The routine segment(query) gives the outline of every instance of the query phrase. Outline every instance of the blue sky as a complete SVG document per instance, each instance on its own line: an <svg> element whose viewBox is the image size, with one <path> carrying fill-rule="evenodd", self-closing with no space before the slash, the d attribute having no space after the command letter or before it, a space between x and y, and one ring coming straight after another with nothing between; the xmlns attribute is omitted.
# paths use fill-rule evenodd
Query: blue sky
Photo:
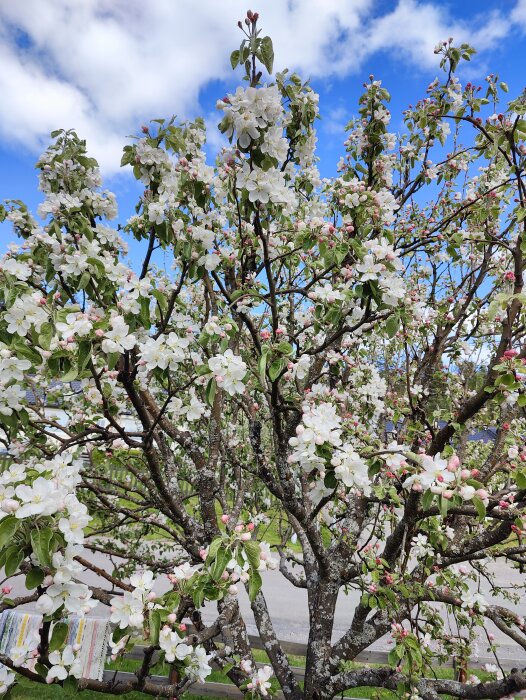
<svg viewBox="0 0 526 700"><path fill-rule="evenodd" d="M120 151L130 133L136 132L147 119L175 114L188 119L202 114L211 130L210 153L219 145L213 129L219 120L215 100L236 87L236 75L231 71L227 57L242 39L236 25L249 5L239 0L147 0L26 0L0 4L0 95L0 198L20 198L34 210L40 200L34 163L47 142L51 129L73 127L86 139L91 152L100 161L106 185L118 194L121 221L131 214L139 188L130 175L119 170ZM429 2L412 0L263 0L250 8L261 13L260 27L274 39L277 68L295 68L319 92L322 120L318 124L320 167L323 177L332 175L342 150L345 123L356 113L357 99L369 73L380 79L392 94L393 131L401 129L403 108L423 96L428 83L440 72L432 49L438 40L450 37L472 43L479 52L460 73L461 80L483 84L488 72L496 72L509 84L512 97L524 89L523 57L526 52L526 0L473 0ZM0 226L0 248L13 239L9 226Z"/></svg>

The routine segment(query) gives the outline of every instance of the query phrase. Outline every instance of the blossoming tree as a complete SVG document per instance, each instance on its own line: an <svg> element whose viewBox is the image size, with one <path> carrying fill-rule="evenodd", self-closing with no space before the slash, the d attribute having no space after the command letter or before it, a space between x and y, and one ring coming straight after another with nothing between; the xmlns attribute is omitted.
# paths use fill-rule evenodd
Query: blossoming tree
<svg viewBox="0 0 526 700"><path fill-rule="evenodd" d="M106 224L118 214L113 194L103 189L97 166L74 131L59 131L38 164L43 201L36 220L20 201L9 202L0 210L19 236L0 263L0 420L8 464L0 477L0 557L7 578L25 576L26 593L9 598L9 582L4 586L1 610L31 602L44 617L39 636L2 655L1 692L14 682L13 670L33 680L119 693L135 690L161 697L177 696L217 664L248 696L265 696L280 687L287 700L329 698L361 685L418 697L498 698L526 687L522 671L496 672L492 679L438 680L432 668L453 655L468 659L481 637L499 662L499 649L488 624L515 645L519 660L526 649L525 623L513 607L524 586L501 589L495 577L496 569L522 570L526 560L523 530L526 516L525 325L524 321L526 98L496 106L506 85L488 75L486 90L458 82L454 69L474 51L447 41L437 47L446 76L431 83L424 98L404 113L405 133L389 133L388 91L372 77L359 101L359 115L350 122L337 178L321 180L315 162L317 95L294 73L273 73L272 42L257 31L257 15L250 12L241 28L246 35L231 60L244 74L245 84L219 101L220 129L229 142L211 166L205 162L203 121L154 120L124 152L123 162L145 186L135 214L119 230ZM111 610L113 656L125 655L140 636L145 640L144 657L132 681L82 680L76 649L65 644L67 615L85 615L99 602ZM304 684L300 685L279 642L267 604L264 579L280 575L308 594L309 631ZM238 601L245 588L270 665L257 668ZM393 640L388 664L378 668L346 664L389 632ZM356 608L343 636L334 635L336 599L358 591ZM158 657L173 665L170 679L160 686L149 680ZM126 238L143 257L139 267L126 264ZM102 556L120 557L115 567L99 565ZM89 571L99 575L100 586L89 585Z"/></svg>

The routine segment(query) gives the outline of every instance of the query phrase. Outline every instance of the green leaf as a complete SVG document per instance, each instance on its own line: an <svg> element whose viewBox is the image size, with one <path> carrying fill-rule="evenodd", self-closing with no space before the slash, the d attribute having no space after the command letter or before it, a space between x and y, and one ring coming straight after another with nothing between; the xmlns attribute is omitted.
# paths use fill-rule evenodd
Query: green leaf
<svg viewBox="0 0 526 700"><path fill-rule="evenodd" d="M20 565L23 560L25 555L23 550L19 548L15 549L6 560L5 567L5 573L6 577L10 577L18 570Z"/></svg>
<svg viewBox="0 0 526 700"><path fill-rule="evenodd" d="M526 489L526 473L523 471L517 471L515 475L515 480L519 489Z"/></svg>
<svg viewBox="0 0 526 700"><path fill-rule="evenodd" d="M434 498L434 494L429 490L427 490L424 494L422 501L422 507L424 511L428 510L430 507L432 503Z"/></svg>
<svg viewBox="0 0 526 700"><path fill-rule="evenodd" d="M161 616L159 610L152 610L149 615L150 623L150 643L154 645L158 645L161 622Z"/></svg>
<svg viewBox="0 0 526 700"><path fill-rule="evenodd" d="M388 654L388 664L392 666L397 666L398 664L398 655L396 651L396 649L392 649Z"/></svg>
<svg viewBox="0 0 526 700"><path fill-rule="evenodd" d="M254 570L257 570L260 564L260 547L258 542L254 540L250 540L244 543L245 552L250 565Z"/></svg>
<svg viewBox="0 0 526 700"><path fill-rule="evenodd" d="M240 54L240 50L237 50L233 51L230 57L230 61L231 63L232 69L235 69L239 63Z"/></svg>
<svg viewBox="0 0 526 700"><path fill-rule="evenodd" d="M216 537L212 542L209 547L207 558L207 563L210 564L214 560L219 549L222 543L221 537Z"/></svg>
<svg viewBox="0 0 526 700"><path fill-rule="evenodd" d="M28 590L36 589L42 582L45 576L44 571L37 567L35 567L30 570L26 576L25 581L25 585Z"/></svg>
<svg viewBox="0 0 526 700"><path fill-rule="evenodd" d="M121 167L123 167L129 164L133 163L134 157L133 151L131 146L125 146L123 150L124 150L123 154L121 158L121 164L120 162Z"/></svg>
<svg viewBox="0 0 526 700"><path fill-rule="evenodd" d="M156 300L163 314L166 310L168 305L168 301L165 294L160 291L154 288L151 293Z"/></svg>
<svg viewBox="0 0 526 700"><path fill-rule="evenodd" d="M194 604L194 606L198 609L201 607L204 601L205 595L203 588L200 587L195 589L192 593L192 597Z"/></svg>
<svg viewBox="0 0 526 700"><path fill-rule="evenodd" d="M270 37L267 36L262 39L259 49L259 56L268 73L271 74L273 69L274 54L272 41Z"/></svg>
<svg viewBox="0 0 526 700"><path fill-rule="evenodd" d="M22 521L11 515L6 517L0 521L0 549L9 543L12 539L21 523Z"/></svg>
<svg viewBox="0 0 526 700"><path fill-rule="evenodd" d="M398 315L394 314L389 316L385 323L386 332L389 338L393 338L398 331L400 323L400 319Z"/></svg>
<svg viewBox="0 0 526 700"><path fill-rule="evenodd" d="M502 384L508 387L509 387L515 384L515 377L513 373L508 373L501 375L496 379L495 384Z"/></svg>
<svg viewBox="0 0 526 700"><path fill-rule="evenodd" d="M150 299L142 296L140 303L140 310L139 319L141 324L146 328L148 328L150 324Z"/></svg>
<svg viewBox="0 0 526 700"><path fill-rule="evenodd" d="M250 574L249 579L248 589L249 599L252 603L254 601L262 585L262 579L260 574L256 571L252 571Z"/></svg>
<svg viewBox="0 0 526 700"><path fill-rule="evenodd" d="M107 353L107 364L109 369L112 370L115 368L120 358L121 354L117 352Z"/></svg>
<svg viewBox="0 0 526 700"><path fill-rule="evenodd" d="M220 547L217 552L216 557L214 563L212 567L211 575L214 580L218 581L221 577L226 568L227 565L231 558L231 554L228 550L223 547Z"/></svg>
<svg viewBox="0 0 526 700"><path fill-rule="evenodd" d="M486 509L483 502L480 498L476 497L473 498L473 503L477 511L479 517L482 521L485 518L486 514Z"/></svg>
<svg viewBox="0 0 526 700"><path fill-rule="evenodd" d="M5 548L1 550L0 551L0 568L3 568L5 565L5 563L10 555L19 548L18 545L12 545L10 546Z"/></svg>
<svg viewBox="0 0 526 700"><path fill-rule="evenodd" d="M119 627L116 627L112 635L112 638L116 645L122 638L123 638L130 633L130 630L127 628L120 629Z"/></svg>
<svg viewBox="0 0 526 700"><path fill-rule="evenodd" d="M266 379L266 368L268 353L263 353L260 357L258 361L258 372L261 383L264 388Z"/></svg>
<svg viewBox="0 0 526 700"><path fill-rule="evenodd" d="M50 528L45 528L41 529L35 529L31 531L31 538L30 536L33 551L37 557L40 564L47 567L51 566L52 562L51 558L52 554L50 544L53 534Z"/></svg>
<svg viewBox="0 0 526 700"><path fill-rule="evenodd" d="M90 281L91 276L90 272L87 270L82 273L78 283L78 288L82 290L86 288Z"/></svg>
<svg viewBox="0 0 526 700"><path fill-rule="evenodd" d="M45 350L50 350L50 346L53 334L53 329L50 323L46 322L47 323L42 324L38 337L38 344Z"/></svg>
<svg viewBox="0 0 526 700"><path fill-rule="evenodd" d="M37 662L35 666L35 670L41 677L46 678L49 670L47 666L39 662Z"/></svg>
<svg viewBox="0 0 526 700"><path fill-rule="evenodd" d="M277 348L278 352L279 352L285 355L291 355L293 352L293 347L290 343L286 341L283 341L278 344Z"/></svg>
<svg viewBox="0 0 526 700"><path fill-rule="evenodd" d="M89 362L91 355L91 341L81 340L78 345L78 355L77 359L78 367L79 371L81 371L86 367Z"/></svg>
<svg viewBox="0 0 526 700"><path fill-rule="evenodd" d="M215 397L217 388L217 383L215 378L211 378L208 383L205 395L207 403L212 408L214 401Z"/></svg>
<svg viewBox="0 0 526 700"><path fill-rule="evenodd" d="M11 415L4 415L0 417L0 422L5 426L9 427L15 434L18 426L18 419L16 413L12 413Z"/></svg>
<svg viewBox="0 0 526 700"><path fill-rule="evenodd" d="M78 374L78 368L74 365L73 365L68 369L67 369L61 377L61 381L66 384L71 382L77 378Z"/></svg>
<svg viewBox="0 0 526 700"><path fill-rule="evenodd" d="M49 645L49 651L52 652L61 649L65 642L67 638L68 632L68 625L63 622L58 622L54 625Z"/></svg>
<svg viewBox="0 0 526 700"><path fill-rule="evenodd" d="M283 358L280 358L273 361L269 368L269 376L271 381L275 381L279 376L283 369L285 363Z"/></svg>

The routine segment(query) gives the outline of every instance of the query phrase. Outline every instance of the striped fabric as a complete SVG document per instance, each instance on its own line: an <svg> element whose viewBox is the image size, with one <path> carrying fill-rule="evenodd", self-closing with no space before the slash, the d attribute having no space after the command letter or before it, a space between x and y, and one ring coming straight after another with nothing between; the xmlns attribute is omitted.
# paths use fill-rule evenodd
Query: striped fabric
<svg viewBox="0 0 526 700"><path fill-rule="evenodd" d="M102 680L109 639L111 632L109 620L105 618L88 617L82 618L72 616L66 620L69 625L67 644L80 644L79 656L83 667L82 677L90 679ZM0 653L9 655L11 649L16 646L20 646L27 636L38 632L42 622L42 616L35 613L13 610L7 610L0 614ZM34 666L35 661L28 663L28 667Z"/></svg>

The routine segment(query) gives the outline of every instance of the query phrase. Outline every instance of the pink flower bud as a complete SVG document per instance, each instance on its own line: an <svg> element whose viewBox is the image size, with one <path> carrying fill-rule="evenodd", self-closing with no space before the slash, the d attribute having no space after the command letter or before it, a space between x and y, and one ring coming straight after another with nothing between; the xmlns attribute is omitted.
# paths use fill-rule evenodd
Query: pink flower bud
<svg viewBox="0 0 526 700"><path fill-rule="evenodd" d="M241 541L247 541L251 540L251 534L248 532L244 532L246 533L242 533L240 537Z"/></svg>
<svg viewBox="0 0 526 700"><path fill-rule="evenodd" d="M156 600L157 596L157 595L154 591L150 591L147 597L148 601L152 602L152 601Z"/></svg>
<svg viewBox="0 0 526 700"><path fill-rule="evenodd" d="M229 594L233 595L237 595L238 593L238 589L236 585L230 585L228 589Z"/></svg>
<svg viewBox="0 0 526 700"><path fill-rule="evenodd" d="M244 527L242 524L235 525L234 532L239 533L243 531Z"/></svg>
<svg viewBox="0 0 526 700"><path fill-rule="evenodd" d="M8 595L10 594L12 590L12 586L8 585L4 585L1 590L4 595Z"/></svg>
<svg viewBox="0 0 526 700"><path fill-rule="evenodd" d="M255 527L254 524L255 523L249 522L246 527L248 531L253 531Z"/></svg>
<svg viewBox="0 0 526 700"><path fill-rule="evenodd" d="M458 456L454 455L449 459L447 467L449 471L454 472L456 471L460 463Z"/></svg>
<svg viewBox="0 0 526 700"><path fill-rule="evenodd" d="M175 613L170 613L167 618L167 619L170 624L174 624L177 620L177 617Z"/></svg>
<svg viewBox="0 0 526 700"><path fill-rule="evenodd" d="M104 331L101 329L96 329L95 332L96 337L98 337L99 338L104 336Z"/></svg>
<svg viewBox="0 0 526 700"><path fill-rule="evenodd" d="M187 625L185 623L181 623L179 626L179 631L184 632L187 630Z"/></svg>
<svg viewBox="0 0 526 700"><path fill-rule="evenodd" d="M229 520L229 516L227 514L223 514L221 517L221 521L223 524L227 524Z"/></svg>
<svg viewBox="0 0 526 700"><path fill-rule="evenodd" d="M208 550L206 549L200 549L199 551L199 555L202 560L205 560L208 554Z"/></svg>
<svg viewBox="0 0 526 700"><path fill-rule="evenodd" d="M462 480L467 480L469 477L470 479L471 474L470 470L466 469L462 469L464 470L461 470L461 476Z"/></svg>

